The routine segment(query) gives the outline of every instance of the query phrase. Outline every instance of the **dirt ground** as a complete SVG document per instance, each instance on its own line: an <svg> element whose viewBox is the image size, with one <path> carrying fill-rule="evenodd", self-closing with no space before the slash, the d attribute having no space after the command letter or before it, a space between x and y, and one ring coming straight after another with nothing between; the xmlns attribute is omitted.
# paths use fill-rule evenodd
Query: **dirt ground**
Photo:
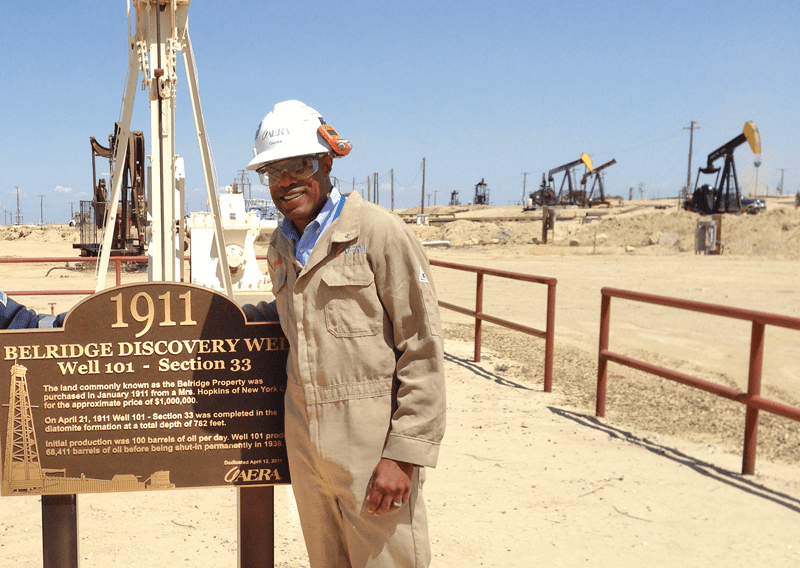
<svg viewBox="0 0 800 568"><path fill-rule="evenodd" d="M431 258L558 278L553 393L542 391L543 341L485 324L481 363L472 362L472 326L468 317L444 310L449 423L437 468L429 470L426 491L435 566L608 566L653 565L670 567L747 565L800 566L800 538L796 529L800 507L800 430L795 422L761 412L756 476L740 476L744 415L740 405L619 366L610 366L606 418L594 417L601 287L608 286L800 317L800 213L789 199L772 199L765 215L724 217L721 256L694 255L695 216L659 202L632 202L586 217L586 210L560 210L549 245L534 244L541 236L541 223L531 211L527 221L507 220L524 215L517 208L425 209L457 220L414 229L422 241L449 241L451 247L430 247ZM227 488L146 494L80 495L81 566L233 566L236 562L236 492ZM610 348L719 383L746 388L750 330L747 323L613 300ZM0 562L21 567L41 566L41 514L37 497L0 498ZM796 361L800 355L799 333L768 328L764 361L764 395L797 406L800 398ZM484 312L543 329L545 298L543 286L486 277ZM0 228L0 256L73 256L74 228ZM93 288L93 273L64 266L45 275L52 265L2 265L1 290ZM276 487L276 566L308 566L289 488ZM467 307L474 306L475 275L435 267L433 273L441 300ZM69 309L74 299L36 296L18 298L41 311ZM124 274L123 283L147 278L140 274Z"/></svg>

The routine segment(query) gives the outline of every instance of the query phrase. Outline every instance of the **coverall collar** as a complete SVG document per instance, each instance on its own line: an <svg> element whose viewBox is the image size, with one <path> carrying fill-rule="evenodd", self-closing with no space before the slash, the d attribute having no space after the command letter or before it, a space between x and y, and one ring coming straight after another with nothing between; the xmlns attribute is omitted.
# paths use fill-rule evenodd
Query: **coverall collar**
<svg viewBox="0 0 800 568"><path fill-rule="evenodd" d="M279 249L284 257L292 259L300 276L314 267L326 258L335 244L348 242L356 240L360 233L360 209L364 201L358 192L354 191L347 194L342 194L342 198L346 198L342 211L325 233L321 237L311 254L304 268L294 258L293 242L282 233L278 241Z"/></svg>

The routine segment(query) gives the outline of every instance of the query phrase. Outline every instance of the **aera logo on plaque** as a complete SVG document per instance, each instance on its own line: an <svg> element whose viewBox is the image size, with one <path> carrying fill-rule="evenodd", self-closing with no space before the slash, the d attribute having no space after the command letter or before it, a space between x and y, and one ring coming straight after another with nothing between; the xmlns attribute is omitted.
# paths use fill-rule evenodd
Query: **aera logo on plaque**
<svg viewBox="0 0 800 568"><path fill-rule="evenodd" d="M164 282L120 286L91 296L70 310L62 329L0 331L0 417L2 476L2 495L91 493L234 485L264 485L290 482L283 430L283 397L286 381L287 344L278 323L247 323L241 308L221 294L198 286Z"/></svg>

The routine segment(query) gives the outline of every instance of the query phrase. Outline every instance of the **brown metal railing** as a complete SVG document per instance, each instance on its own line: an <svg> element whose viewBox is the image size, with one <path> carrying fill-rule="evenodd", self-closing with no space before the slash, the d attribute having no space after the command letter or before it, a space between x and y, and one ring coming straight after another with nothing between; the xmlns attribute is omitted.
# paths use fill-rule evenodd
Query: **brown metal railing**
<svg viewBox="0 0 800 568"><path fill-rule="evenodd" d="M474 362L480 362L481 344L482 322L485 321L546 340L545 341L544 384L544 392L551 392L552 382L554 334L556 279L513 272L459 264L435 260L431 260L430 264L434 266L477 273L476 302L476 308L472 310L439 300L439 306L475 318L475 333ZM483 285L484 275L493 276L547 285L546 327L544 331L483 313Z"/></svg>
<svg viewBox="0 0 800 568"><path fill-rule="evenodd" d="M764 398L761 394L761 385L765 332L765 326L769 325L796 330L800 330L800 318L719 305L604 287L601 291L601 321L599 347L596 414L599 418L605 416L605 405L607 381L607 363L610 361L687 385L746 405L742 474L754 475L759 409L800 422L800 408ZM752 324L747 392L715 383L614 352L608 349L611 306L612 297L748 321Z"/></svg>
<svg viewBox="0 0 800 568"><path fill-rule="evenodd" d="M0 264L41 263L51 264L56 263L76 263L80 262L89 263L95 263L99 261L99 257L38 257L34 258L0 258ZM4 292L10 296L59 295L78 295L87 296L93 294L95 290L68 290L60 289L58 290L26 290L22 291L12 290L4 290ZM114 263L116 276L116 285L121 285L121 267L122 263L133 262L147 262L149 257L143 256L118 256L116 257L111 257L110 261Z"/></svg>
<svg viewBox="0 0 800 568"><path fill-rule="evenodd" d="M552 382L554 332L556 279L512 272L431 260L431 265L453 269L477 273L476 308L472 310L439 300L440 306L475 318L475 337L474 362L480 362L481 346L482 322L485 321L546 340L545 341L544 384L544 392L552 392ZM483 275L493 276L547 285L546 327L544 331L483 313ZM0 258L0 264L29 263L98 262L98 257L40 257L36 258ZM95 290L4 290L9 296L74 295L87 296L93 294ZM118 256L109 258L115 265L116 285L121 285L121 264L128 262L148 262L148 256ZM258 259L267 258L258 255Z"/></svg>

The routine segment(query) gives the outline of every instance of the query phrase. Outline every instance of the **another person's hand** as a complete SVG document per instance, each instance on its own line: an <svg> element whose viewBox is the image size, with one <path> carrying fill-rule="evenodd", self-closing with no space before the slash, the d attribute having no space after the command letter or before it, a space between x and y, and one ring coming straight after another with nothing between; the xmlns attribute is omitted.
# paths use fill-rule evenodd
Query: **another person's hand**
<svg viewBox="0 0 800 568"><path fill-rule="evenodd" d="M367 497L367 510L374 515L383 515L402 507L408 500L410 491L414 465L406 462L399 462L386 458L382 458L373 472L370 482Z"/></svg>

